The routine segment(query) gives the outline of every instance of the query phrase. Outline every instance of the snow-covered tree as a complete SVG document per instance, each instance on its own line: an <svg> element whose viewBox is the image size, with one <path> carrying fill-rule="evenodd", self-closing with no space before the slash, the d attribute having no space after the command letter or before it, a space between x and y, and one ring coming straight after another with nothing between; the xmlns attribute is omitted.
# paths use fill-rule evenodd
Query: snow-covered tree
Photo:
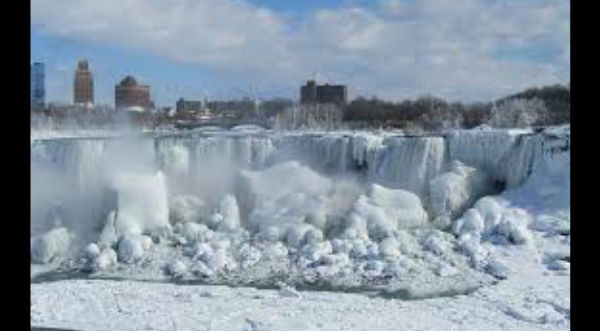
<svg viewBox="0 0 600 331"><path fill-rule="evenodd" d="M507 100L493 106L492 111L492 115L488 125L493 127L502 128L528 127L544 120L548 116L548 111L543 100L536 98L529 99L519 98Z"/></svg>

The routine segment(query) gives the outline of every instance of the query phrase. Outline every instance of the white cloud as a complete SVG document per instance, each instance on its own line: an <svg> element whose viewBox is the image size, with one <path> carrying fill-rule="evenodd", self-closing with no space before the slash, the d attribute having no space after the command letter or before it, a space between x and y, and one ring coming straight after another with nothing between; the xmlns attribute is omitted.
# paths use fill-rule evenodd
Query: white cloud
<svg viewBox="0 0 600 331"><path fill-rule="evenodd" d="M239 0L103 0L91 1L69 0L32 0L31 22L47 33L75 39L118 44L127 47L144 50L180 61L193 63L219 70L239 73L240 80L250 84L268 86L279 82L283 85L294 85L314 75L349 84L354 94L376 94L393 100L430 92L452 99L481 100L529 86L569 80L570 66L570 6L568 0L547 1L435 0L383 0L376 9L352 7L314 10L301 22L292 22L282 14ZM529 47L547 47L559 50L556 56L549 55L541 59L532 59L519 55L516 51ZM516 55L509 57L497 57L498 52Z"/></svg>

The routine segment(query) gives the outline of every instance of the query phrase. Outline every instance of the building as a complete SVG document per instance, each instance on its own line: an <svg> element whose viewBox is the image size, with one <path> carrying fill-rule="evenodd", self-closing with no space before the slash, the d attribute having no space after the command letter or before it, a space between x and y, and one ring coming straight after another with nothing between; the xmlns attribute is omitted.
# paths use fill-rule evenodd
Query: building
<svg viewBox="0 0 600 331"><path fill-rule="evenodd" d="M204 106L202 101L199 101L185 100L181 97L176 103L176 111L177 113L186 112L197 112L203 110Z"/></svg>
<svg viewBox="0 0 600 331"><path fill-rule="evenodd" d="M301 104L334 103L340 105L345 105L347 102L347 87L344 85L331 85L327 84L323 85L316 85L315 81L311 80L305 85L300 87L300 98Z"/></svg>
<svg viewBox="0 0 600 331"><path fill-rule="evenodd" d="M118 110L129 109L127 110L146 111L153 109L153 104L150 99L150 87L146 85L138 85L136 79L131 76L127 76L122 80L120 84L115 86L115 108Z"/></svg>
<svg viewBox="0 0 600 331"><path fill-rule="evenodd" d="M92 73L89 69L89 66L87 60L79 60L77 70L75 71L74 86L74 104L82 104L86 105L94 103L93 78Z"/></svg>
<svg viewBox="0 0 600 331"><path fill-rule="evenodd" d="M30 67L30 104L31 110L43 110L45 103L45 67L43 63L35 62Z"/></svg>

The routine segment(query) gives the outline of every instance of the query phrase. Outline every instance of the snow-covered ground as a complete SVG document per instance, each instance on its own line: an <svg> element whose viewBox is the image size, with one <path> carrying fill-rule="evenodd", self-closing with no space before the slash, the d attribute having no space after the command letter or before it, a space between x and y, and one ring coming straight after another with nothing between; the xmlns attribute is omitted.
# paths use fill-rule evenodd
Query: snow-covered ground
<svg viewBox="0 0 600 331"><path fill-rule="evenodd" d="M447 133L440 137L409 137L372 133L277 134L255 130L157 138L139 143L112 145L101 140L32 140L32 193L32 247L31 326L85 329L175 330L179 329L310 330L565 330L570 329L570 127L565 126L534 133L530 131L482 129ZM46 208L59 199L65 204L40 219ZM104 186L117 193L114 202L98 192Z"/></svg>
<svg viewBox="0 0 600 331"><path fill-rule="evenodd" d="M506 249L506 259L516 274L493 286L482 288L470 294L410 301L350 293L306 291L288 293L284 291L220 286L184 285L129 281L85 280L70 280L31 285L31 325L38 326L85 330L306 330L569 330L570 298L569 276L545 269L534 257L518 250Z"/></svg>

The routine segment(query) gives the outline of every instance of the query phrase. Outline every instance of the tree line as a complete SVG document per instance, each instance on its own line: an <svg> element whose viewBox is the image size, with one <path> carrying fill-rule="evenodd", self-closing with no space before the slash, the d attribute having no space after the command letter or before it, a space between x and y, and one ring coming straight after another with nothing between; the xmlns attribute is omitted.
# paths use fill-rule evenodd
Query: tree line
<svg viewBox="0 0 600 331"><path fill-rule="evenodd" d="M518 127L556 125L570 122L570 86L557 85L538 88L533 88L490 102L465 103L457 102L448 102L443 99L430 95L421 97L415 100L405 100L401 102L393 102L372 98L359 97L348 104L343 111L343 120L352 127L391 127L395 128L433 131L451 128L471 128L485 124L495 127Z"/></svg>

